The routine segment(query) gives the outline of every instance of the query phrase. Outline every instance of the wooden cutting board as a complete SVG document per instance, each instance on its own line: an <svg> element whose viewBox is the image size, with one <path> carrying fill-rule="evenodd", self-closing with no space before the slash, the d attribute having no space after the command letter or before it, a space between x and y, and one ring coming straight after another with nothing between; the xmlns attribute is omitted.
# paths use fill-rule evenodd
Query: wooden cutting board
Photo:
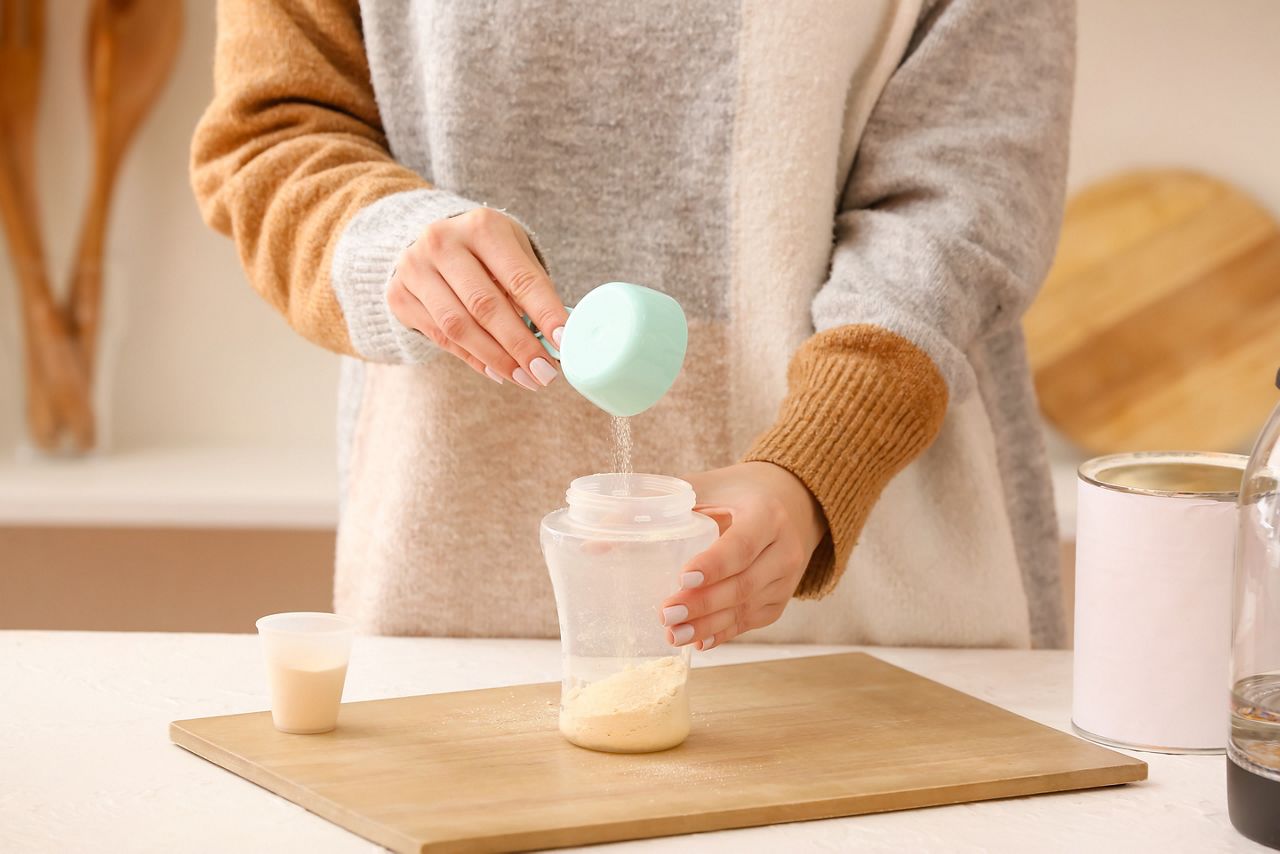
<svg viewBox="0 0 1280 854"><path fill-rule="evenodd" d="M1272 382L1280 365L1280 228L1269 213L1237 189L1216 179L1185 171L1150 171L1125 174L1083 189L1069 201L1054 266L1023 324L1036 387L1045 416L1073 442L1094 453L1142 450L1238 451L1247 448L1277 400Z"/></svg>
<svg viewBox="0 0 1280 854"><path fill-rule="evenodd" d="M568 745L557 732L558 683L345 704L336 731L316 737L276 733L267 712L173 722L169 733L173 742L374 842L400 852L504 851L574 845L832 817L1119 784L1146 779L1147 764L1041 725L861 653L855 653L695 669L690 676L695 728L686 743L668 752L614 756Z"/></svg>

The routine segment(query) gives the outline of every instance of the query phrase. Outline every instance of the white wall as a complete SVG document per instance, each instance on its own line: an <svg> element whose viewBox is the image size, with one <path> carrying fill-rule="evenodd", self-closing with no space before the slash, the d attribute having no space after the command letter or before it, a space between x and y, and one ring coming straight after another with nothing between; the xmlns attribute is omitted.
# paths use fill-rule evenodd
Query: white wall
<svg viewBox="0 0 1280 854"><path fill-rule="evenodd" d="M1280 216L1280 3L1275 0L1080 0L1077 90L1071 152L1070 185L1074 188L1120 170L1153 165L1192 167L1235 182Z"/></svg>
<svg viewBox="0 0 1280 854"><path fill-rule="evenodd" d="M175 77L135 144L121 178L109 241L110 319L119 332L110 422L116 448L188 443L332 444L334 358L298 340L246 285L229 242L205 229L192 203L186 175L187 141L211 90L212 2L189 0L186 40ZM1280 3L1272 0L1081 0L1079 84L1072 147L1072 187L1121 169L1149 165L1188 165L1231 179L1280 213ZM40 176L47 243L60 279L74 246L81 194L88 179L88 128L80 61L85 0L50 0L51 30L41 128ZM7 454L18 436L21 405L14 282L6 258L0 269L0 454Z"/></svg>

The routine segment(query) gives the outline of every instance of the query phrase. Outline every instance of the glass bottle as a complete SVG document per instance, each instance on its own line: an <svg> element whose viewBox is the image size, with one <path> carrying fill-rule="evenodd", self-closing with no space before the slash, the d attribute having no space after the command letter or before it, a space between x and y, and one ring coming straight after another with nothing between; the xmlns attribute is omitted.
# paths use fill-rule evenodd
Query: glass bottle
<svg viewBox="0 0 1280 854"><path fill-rule="evenodd" d="M1233 603L1231 730L1228 745L1228 802L1231 821L1242 834L1271 847L1280 849L1280 487L1280 406L1275 407L1254 448L1241 485Z"/></svg>

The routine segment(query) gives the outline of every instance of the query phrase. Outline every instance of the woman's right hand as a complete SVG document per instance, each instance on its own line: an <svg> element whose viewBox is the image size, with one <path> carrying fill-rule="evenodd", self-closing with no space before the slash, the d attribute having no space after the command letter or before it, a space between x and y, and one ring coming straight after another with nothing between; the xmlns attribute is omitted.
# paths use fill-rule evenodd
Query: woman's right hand
<svg viewBox="0 0 1280 854"><path fill-rule="evenodd" d="M416 330L496 383L508 378L532 391L549 384L559 375L546 350L522 321L525 313L557 346L568 315L522 227L498 210L482 207L433 223L400 255L386 298L395 317L406 327Z"/></svg>

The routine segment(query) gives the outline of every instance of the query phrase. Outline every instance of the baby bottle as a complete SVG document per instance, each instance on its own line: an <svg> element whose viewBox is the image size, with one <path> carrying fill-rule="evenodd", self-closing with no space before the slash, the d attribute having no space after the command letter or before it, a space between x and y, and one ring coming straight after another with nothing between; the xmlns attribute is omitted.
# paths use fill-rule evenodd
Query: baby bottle
<svg viewBox="0 0 1280 854"><path fill-rule="evenodd" d="M660 602L677 590L683 564L713 543L719 531L713 520L692 511L696 499L691 485L676 478L649 474L598 474L574 479L567 490L567 507L548 514L541 523L541 544L554 587L561 635L563 674L559 723L562 735L580 747L616 753L638 753L664 750L680 744L690 732L690 715L686 685L690 656L689 647L672 648L660 618Z"/></svg>

